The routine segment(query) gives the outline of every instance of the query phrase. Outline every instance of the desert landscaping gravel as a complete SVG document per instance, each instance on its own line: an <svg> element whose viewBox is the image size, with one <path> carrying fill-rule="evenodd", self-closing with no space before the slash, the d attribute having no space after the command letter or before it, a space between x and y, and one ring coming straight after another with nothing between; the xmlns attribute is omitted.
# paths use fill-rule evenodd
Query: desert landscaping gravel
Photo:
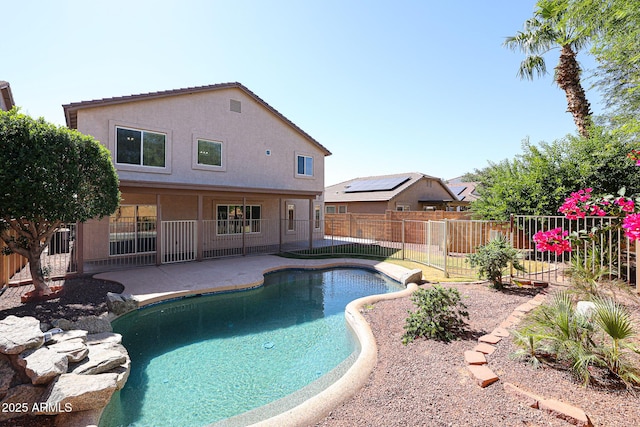
<svg viewBox="0 0 640 427"><path fill-rule="evenodd" d="M531 408L505 392L503 384L511 383L522 389L547 398L556 399L584 410L594 426L640 426L640 398L623 389L585 388L574 380L568 372L545 367L533 369L530 365L510 358L515 349L509 336L496 345L497 350L487 358L489 368L498 375L499 381L484 388L478 386L467 370L463 352L477 346L477 338L494 330L517 306L530 300L537 290L525 288L509 288L502 292L489 288L487 284L443 284L458 288L468 309L471 336L451 343L419 339L405 346L401 342L405 320L409 310L414 310L413 303L407 298L380 302L362 312L371 326L378 345L378 363L364 388L351 399L338 407L316 426L324 427L350 426L570 426L568 422L540 410ZM638 306L634 304L635 315L639 314Z"/></svg>
<svg viewBox="0 0 640 427"><path fill-rule="evenodd" d="M469 311L469 336L450 343L419 339L406 346L402 345L403 326L409 310L415 310L409 297L380 302L361 310L370 324L378 345L378 362L367 383L354 397L336 408L315 426L321 427L398 426L565 426L572 425L541 410L531 408L505 392L503 385L508 382L526 391L575 406L585 411L594 426L621 427L640 426L640 392L635 396L624 389L601 386L586 388L576 382L568 372L545 367L535 370L527 364L510 358L515 349L509 336L496 345L497 350L487 357L489 367L500 379L486 388L479 387L469 373L463 353L476 347L478 337L490 333L518 307L536 295L538 289L511 287L499 292L484 284L471 284L442 284L458 288ZM73 319L83 315L98 314L106 310L105 299L106 292L122 292L122 285L84 277L67 280L68 291L63 298L33 305L20 304L19 295L24 289L15 288L7 290L0 298L0 319L9 315L33 315L45 322L61 317ZM27 417L0 425L33 427L53 425L54 417L38 417L32 420ZM640 320L640 306L637 302L629 305L636 318Z"/></svg>

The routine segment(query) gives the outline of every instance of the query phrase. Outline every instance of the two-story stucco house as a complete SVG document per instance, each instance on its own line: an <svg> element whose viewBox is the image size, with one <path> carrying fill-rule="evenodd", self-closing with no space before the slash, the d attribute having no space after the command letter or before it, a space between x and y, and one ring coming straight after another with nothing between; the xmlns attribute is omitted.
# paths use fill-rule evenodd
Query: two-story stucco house
<svg viewBox="0 0 640 427"><path fill-rule="evenodd" d="M324 188L324 157L331 154L325 147L240 83L225 83L212 85L73 103L63 106L68 126L94 137L109 148L120 180L121 206L110 218L89 221L79 227L77 241L80 269L86 271L124 264L152 264L276 250L288 241L312 239L314 235L322 236L322 195Z"/></svg>

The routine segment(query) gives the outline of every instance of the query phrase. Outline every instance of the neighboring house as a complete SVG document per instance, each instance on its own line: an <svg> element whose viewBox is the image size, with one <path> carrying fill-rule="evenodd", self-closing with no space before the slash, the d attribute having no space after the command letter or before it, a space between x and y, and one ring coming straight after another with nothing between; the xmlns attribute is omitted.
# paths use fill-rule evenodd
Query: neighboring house
<svg viewBox="0 0 640 427"><path fill-rule="evenodd" d="M448 210L453 202L457 201L456 197L442 181L441 179L420 173L403 173L394 175L374 176L354 179L324 188L325 213L367 213L384 214L387 210L402 211Z"/></svg>
<svg viewBox="0 0 640 427"><path fill-rule="evenodd" d="M15 104L10 86L8 82L0 80L0 110L9 111Z"/></svg>
<svg viewBox="0 0 640 427"><path fill-rule="evenodd" d="M248 253L257 248L276 248L288 239L321 235L322 195L324 187L324 157L332 153L239 82L213 85L72 103L63 106L68 127L93 136L109 149L120 180L121 205L112 217L87 222L78 229L79 257L85 271L92 267L125 263L152 264Z"/></svg>
<svg viewBox="0 0 640 427"><path fill-rule="evenodd" d="M452 192L456 195L459 201L452 204L459 211L463 211L469 209L470 203L480 198L476 191L478 183L476 182L468 182L462 181L461 176L447 181L447 185Z"/></svg>

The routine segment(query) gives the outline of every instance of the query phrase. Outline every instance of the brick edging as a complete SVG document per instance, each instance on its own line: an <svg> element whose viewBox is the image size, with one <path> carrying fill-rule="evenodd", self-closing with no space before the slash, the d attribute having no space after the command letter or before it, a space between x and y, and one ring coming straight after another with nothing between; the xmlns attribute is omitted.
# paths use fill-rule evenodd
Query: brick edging
<svg viewBox="0 0 640 427"><path fill-rule="evenodd" d="M496 346L502 339L510 335L507 329L516 326L526 314L541 304L546 298L547 292L543 291L526 303L522 304L514 309L511 315L489 334L484 335L478 338L478 345L472 350L465 351L464 355L468 370L477 384L483 388L498 381L499 377L488 367L486 357L490 355L496 350ZM543 410L572 424L584 427L593 427L592 423L586 413L581 409L554 399L547 399L521 389L510 383L504 383L505 392L523 401L533 408Z"/></svg>

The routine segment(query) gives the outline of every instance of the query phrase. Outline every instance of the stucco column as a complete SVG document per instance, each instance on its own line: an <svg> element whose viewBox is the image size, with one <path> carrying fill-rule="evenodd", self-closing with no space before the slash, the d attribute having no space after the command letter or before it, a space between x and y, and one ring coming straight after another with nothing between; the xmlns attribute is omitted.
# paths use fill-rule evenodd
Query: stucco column
<svg viewBox="0 0 640 427"><path fill-rule="evenodd" d="M312 250L313 248L313 234L314 226L313 222L314 206L313 199L310 198L308 201L309 203L309 249Z"/></svg>
<svg viewBox="0 0 640 427"><path fill-rule="evenodd" d="M197 247L196 258L197 261L201 261L203 257L204 239L203 224L203 197L200 193L197 197L198 197L197 217L196 236Z"/></svg>
<svg viewBox="0 0 640 427"><path fill-rule="evenodd" d="M157 215L156 220L156 265L162 265L162 243L163 239L162 238L162 219L161 198L161 194L156 194L156 211Z"/></svg>

